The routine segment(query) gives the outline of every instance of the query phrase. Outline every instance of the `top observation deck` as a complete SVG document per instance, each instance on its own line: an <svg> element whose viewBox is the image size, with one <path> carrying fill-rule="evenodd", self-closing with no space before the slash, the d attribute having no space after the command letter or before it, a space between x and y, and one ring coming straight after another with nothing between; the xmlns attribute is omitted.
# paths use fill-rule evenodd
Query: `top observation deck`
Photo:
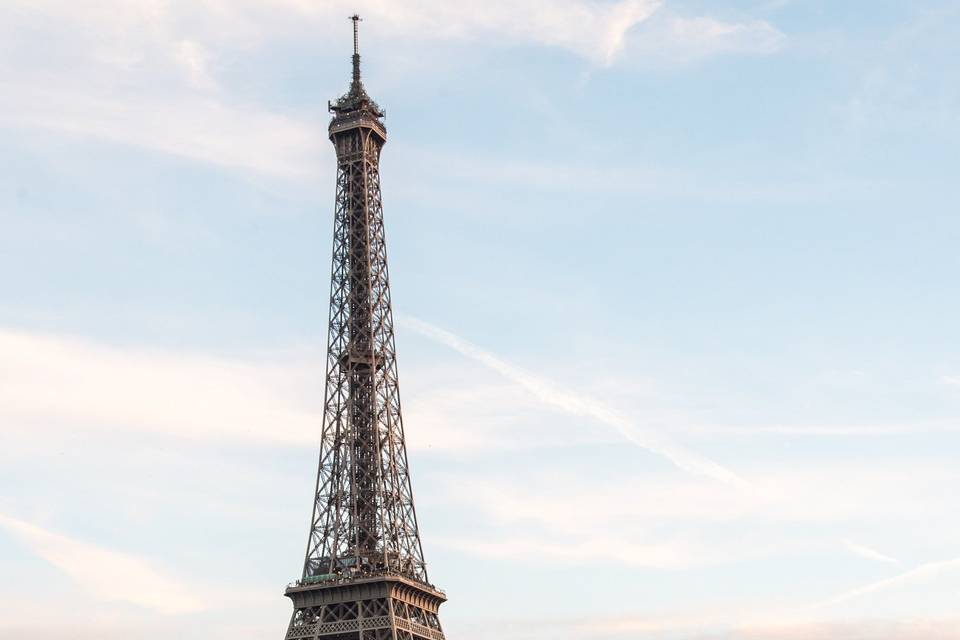
<svg viewBox="0 0 960 640"><path fill-rule="evenodd" d="M382 120L386 114L367 93L361 80L358 25L360 19L357 14L350 17L354 24L354 52L352 58L352 79L349 91L335 101L328 103L328 109L334 115L329 126L329 134L332 139L336 134L360 127L369 128L378 134L382 139L386 141L386 129Z"/></svg>

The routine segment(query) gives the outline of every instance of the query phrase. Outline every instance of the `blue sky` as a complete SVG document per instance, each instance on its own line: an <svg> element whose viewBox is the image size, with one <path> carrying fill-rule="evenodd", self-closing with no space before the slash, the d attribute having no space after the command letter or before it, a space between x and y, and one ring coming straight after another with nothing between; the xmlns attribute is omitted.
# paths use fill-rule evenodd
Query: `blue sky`
<svg viewBox="0 0 960 640"><path fill-rule="evenodd" d="M959 638L960 510L955 495L960 412L958 156L960 129L960 4L953 2L574 0L469 3L281 0L5 1L0 9L0 563L0 638L278 638L291 612L282 587L297 576L306 537L319 436L334 177L325 106L348 86L351 12L361 12L365 85L388 113L382 176L408 446L430 577L451 596L442 617L448 637L464 639L807 639L920 640Z"/></svg>

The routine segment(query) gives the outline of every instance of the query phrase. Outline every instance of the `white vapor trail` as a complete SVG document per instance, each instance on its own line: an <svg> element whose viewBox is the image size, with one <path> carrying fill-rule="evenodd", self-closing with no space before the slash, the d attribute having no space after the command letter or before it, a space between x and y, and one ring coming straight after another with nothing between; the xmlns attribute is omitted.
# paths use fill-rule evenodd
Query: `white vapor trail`
<svg viewBox="0 0 960 640"><path fill-rule="evenodd" d="M845 592L823 601L811 605L806 609L821 609L847 602L866 595L887 590L891 588L918 583L938 576L946 571L953 569L960 569L960 557L948 560L922 564L913 569L889 578L877 581Z"/></svg>
<svg viewBox="0 0 960 640"><path fill-rule="evenodd" d="M428 338L449 347L495 371L531 393L540 401L574 415L592 418L616 430L626 439L639 447L664 457L681 470L739 487L746 487L747 483L732 471L711 460L699 455L648 431L637 428L630 419L622 415L597 399L559 388L552 383L513 365L450 332L413 317L405 316L397 320L402 324Z"/></svg>
<svg viewBox="0 0 960 640"><path fill-rule="evenodd" d="M900 561L894 558L869 547L856 543L850 540L844 540L844 544L849 551L864 558L885 563L899 565Z"/></svg>

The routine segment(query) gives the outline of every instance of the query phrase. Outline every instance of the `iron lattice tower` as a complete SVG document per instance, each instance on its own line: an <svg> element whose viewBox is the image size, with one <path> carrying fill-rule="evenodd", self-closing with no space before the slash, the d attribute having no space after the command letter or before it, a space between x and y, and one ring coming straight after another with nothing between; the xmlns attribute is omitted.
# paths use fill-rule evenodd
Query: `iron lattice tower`
<svg viewBox="0 0 960 640"><path fill-rule="evenodd" d="M444 640L437 610L447 597L428 581L419 534L409 474L400 406L379 177L379 159L386 137L382 109L367 95L361 80L357 16L352 16L354 33L353 75L349 91L328 108L333 115L328 131L338 159L325 401L319 466L314 505L302 577L285 590L295 608L286 636L287 640L317 639L330 640Z"/></svg>

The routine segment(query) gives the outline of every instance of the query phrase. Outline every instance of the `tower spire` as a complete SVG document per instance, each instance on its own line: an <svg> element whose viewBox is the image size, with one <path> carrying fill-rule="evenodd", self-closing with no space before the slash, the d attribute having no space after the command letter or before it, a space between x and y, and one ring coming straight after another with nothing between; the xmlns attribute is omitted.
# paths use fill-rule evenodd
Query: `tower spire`
<svg viewBox="0 0 960 640"><path fill-rule="evenodd" d="M362 111L377 118L382 118L385 114L366 92L361 79L359 45L359 23L362 19L357 13L347 18L353 22L353 35L352 78L348 92L329 105L330 111L338 115Z"/></svg>
<svg viewBox="0 0 960 640"><path fill-rule="evenodd" d="M353 22L353 52L352 63L353 71L352 80L355 85L361 83L360 76L359 34L359 23L362 19L357 13L348 18Z"/></svg>

